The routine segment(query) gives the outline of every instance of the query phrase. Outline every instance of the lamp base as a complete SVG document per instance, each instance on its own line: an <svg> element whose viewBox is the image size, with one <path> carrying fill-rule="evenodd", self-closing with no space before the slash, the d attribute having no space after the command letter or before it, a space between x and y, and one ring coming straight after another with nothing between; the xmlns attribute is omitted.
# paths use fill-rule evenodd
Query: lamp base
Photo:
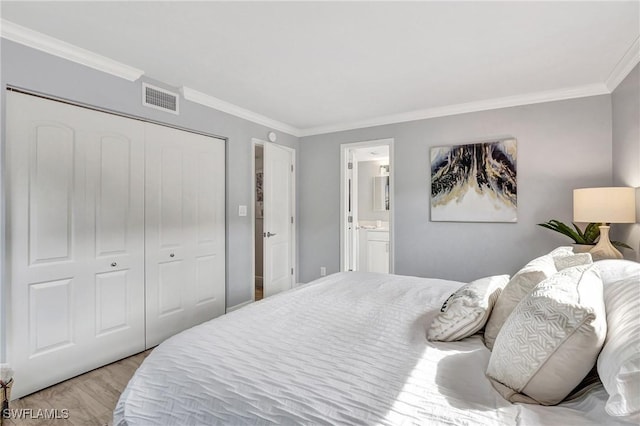
<svg viewBox="0 0 640 426"><path fill-rule="evenodd" d="M595 247L588 252L592 255L593 260L610 259L622 259L623 257L621 253L611 244L609 237L609 233L610 227L605 225L599 225L600 232L600 236L598 242Z"/></svg>

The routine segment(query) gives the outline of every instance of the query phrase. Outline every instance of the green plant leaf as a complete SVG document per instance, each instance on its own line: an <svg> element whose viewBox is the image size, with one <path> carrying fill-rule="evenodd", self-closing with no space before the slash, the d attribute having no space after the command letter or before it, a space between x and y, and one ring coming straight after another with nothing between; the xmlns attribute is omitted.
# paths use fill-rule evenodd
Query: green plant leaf
<svg viewBox="0 0 640 426"><path fill-rule="evenodd" d="M574 223L572 223L573 226L580 237L584 240L585 237L583 231Z"/></svg>
<svg viewBox="0 0 640 426"><path fill-rule="evenodd" d="M540 226L549 229L567 236L572 239L575 243L582 244L582 239L580 235L574 230L565 224L557 220L553 219L545 223L537 224Z"/></svg>
<svg viewBox="0 0 640 426"><path fill-rule="evenodd" d="M616 247L621 247L633 250L633 248L626 244L622 242L616 241L611 241L612 245L613 245Z"/></svg>
<svg viewBox="0 0 640 426"><path fill-rule="evenodd" d="M581 244L594 245L600 236L599 223L589 223L585 228L584 232L574 223L572 223L573 229L567 225L557 220L553 219L547 222L536 224L539 226L560 233L569 237L577 244ZM633 250L633 248L623 242L615 241L611 241L612 245Z"/></svg>
<svg viewBox="0 0 640 426"><path fill-rule="evenodd" d="M595 223L589 223L586 227L584 233L584 234L585 241L588 241L588 244L594 244L600 235L599 224Z"/></svg>
<svg viewBox="0 0 640 426"><path fill-rule="evenodd" d="M559 232L563 233L563 234L568 236L573 239L576 243L582 244L584 243L582 237L570 227L562 222L558 222L557 225Z"/></svg>

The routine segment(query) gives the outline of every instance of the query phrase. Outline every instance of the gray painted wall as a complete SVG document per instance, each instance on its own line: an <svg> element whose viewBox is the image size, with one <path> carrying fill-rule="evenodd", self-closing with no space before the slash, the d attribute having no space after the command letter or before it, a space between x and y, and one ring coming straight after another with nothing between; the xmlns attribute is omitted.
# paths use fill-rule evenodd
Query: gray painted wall
<svg viewBox="0 0 640 426"><path fill-rule="evenodd" d="M612 162L613 166L613 185L622 186L640 187L640 65L637 65L612 94L613 154ZM626 258L640 261L640 224L612 224L612 238L626 242L636 251L623 250ZM640 190L636 190L637 215L636 222L640 221Z"/></svg>
<svg viewBox="0 0 640 426"><path fill-rule="evenodd" d="M180 98L180 116L141 106L141 86L143 80L171 90L176 89L145 77L132 82L5 40L1 39L1 55L2 111L4 111L6 85L12 85L87 104L211 134L227 138L227 293L227 306L230 307L252 299L253 279L251 275L252 227L250 216L238 217L238 205L251 206L251 138L266 140L269 128ZM277 131L278 143L298 150L298 138L281 132ZM2 135L4 140L4 125L2 125Z"/></svg>
<svg viewBox="0 0 640 426"><path fill-rule="evenodd" d="M394 137L395 172L393 216L395 223L395 272L399 274L446 278L466 281L492 274L513 273L528 260L568 241L564 238L535 225L552 218L567 221L572 221L572 190L577 187L610 185L612 177L612 151L611 96L606 95L593 97L531 105L388 125L300 138L299 250L300 280L306 282L319 277L320 266L326 266L328 273L339 271L339 171L340 144ZM446 223L429 221L429 147L488 140L513 135L518 141L518 223Z"/></svg>

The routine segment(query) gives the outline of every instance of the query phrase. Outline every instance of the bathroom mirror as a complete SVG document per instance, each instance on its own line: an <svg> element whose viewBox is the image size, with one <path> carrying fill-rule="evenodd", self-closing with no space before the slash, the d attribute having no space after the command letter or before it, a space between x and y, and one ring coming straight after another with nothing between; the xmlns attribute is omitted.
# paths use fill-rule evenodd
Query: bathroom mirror
<svg viewBox="0 0 640 426"><path fill-rule="evenodd" d="M382 211L389 210L389 176L374 176L373 181L373 211Z"/></svg>

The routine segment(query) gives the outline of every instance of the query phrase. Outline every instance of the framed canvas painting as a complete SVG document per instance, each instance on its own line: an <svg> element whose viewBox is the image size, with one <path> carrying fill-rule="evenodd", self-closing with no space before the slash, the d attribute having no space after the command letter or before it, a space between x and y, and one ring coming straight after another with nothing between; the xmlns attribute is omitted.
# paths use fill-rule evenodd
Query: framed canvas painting
<svg viewBox="0 0 640 426"><path fill-rule="evenodd" d="M504 139L496 141L450 146L432 147L430 152L431 184L431 221L482 222L517 222L517 146L516 139Z"/></svg>

